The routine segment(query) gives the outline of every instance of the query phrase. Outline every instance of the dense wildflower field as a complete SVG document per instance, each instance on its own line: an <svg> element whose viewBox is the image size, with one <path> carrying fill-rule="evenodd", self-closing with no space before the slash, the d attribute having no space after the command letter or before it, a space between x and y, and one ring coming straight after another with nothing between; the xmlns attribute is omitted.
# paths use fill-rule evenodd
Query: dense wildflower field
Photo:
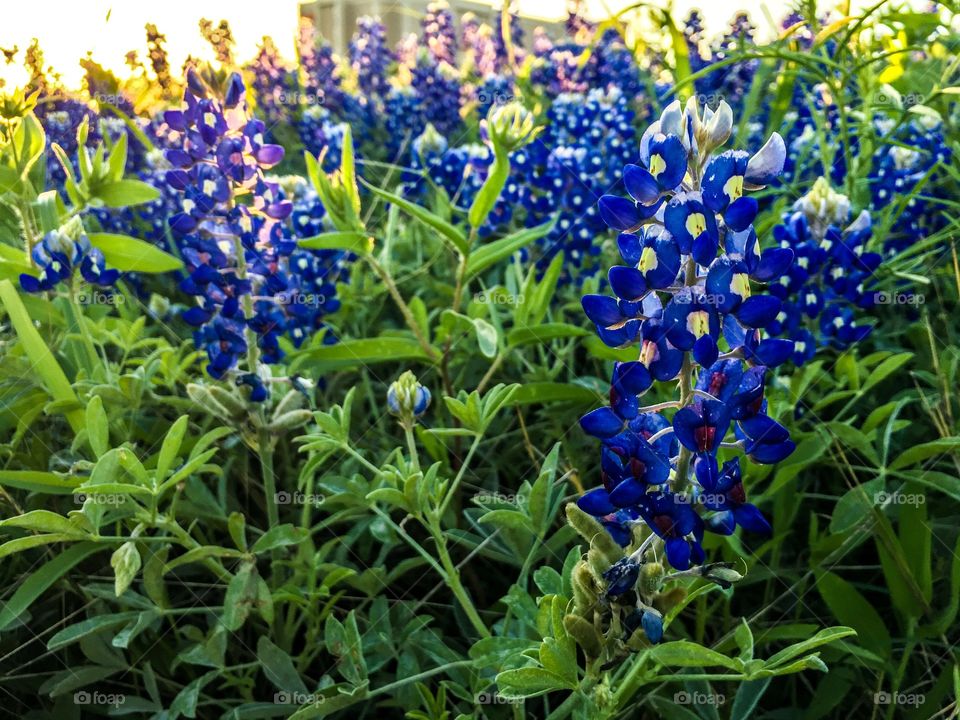
<svg viewBox="0 0 960 720"><path fill-rule="evenodd" d="M267 37L253 59L238 58L229 22L201 21L197 41L211 43L217 61L172 67L163 30L150 24L122 79L87 56L83 88L65 88L36 43L4 55L29 70L28 86L0 88L0 716L64 720L86 717L520 719L954 718L960 716L960 338L958 20L946 3L922 9L881 2L864 11L785 8L765 34L739 13L724 34L708 35L696 11L684 18L643 4L597 22L572 5L564 27L528 32L511 11L458 18L440 1L427 6L419 33L392 44L380 19L363 16L345 53L334 53L321 28L302 21L294 62Z"/></svg>

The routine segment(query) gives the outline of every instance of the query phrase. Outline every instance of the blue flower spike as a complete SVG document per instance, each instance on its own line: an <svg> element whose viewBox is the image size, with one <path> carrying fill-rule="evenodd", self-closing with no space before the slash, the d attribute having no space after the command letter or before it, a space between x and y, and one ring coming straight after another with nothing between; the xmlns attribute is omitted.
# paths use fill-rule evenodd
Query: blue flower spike
<svg viewBox="0 0 960 720"><path fill-rule="evenodd" d="M623 167L623 186L629 196L605 195L599 200L599 214L619 235L616 242L623 262L609 269L610 295L584 295L582 305L605 345L636 348L636 360L614 363L609 404L582 416L581 427L601 442L600 484L578 499L579 509L595 518L626 553L602 574L608 598L639 598L623 624L630 633L641 627L650 643L663 638L663 618L652 606L664 581L687 576L711 578L702 542L706 530L726 536L737 530L769 535L773 530L758 508L746 501L744 463L776 464L795 449L786 428L769 415L765 398L771 368L788 360L797 350L791 341L769 335L783 322L785 277L793 277L795 249L786 244L763 249L753 225L759 206L748 192L775 182L786 160L783 140L775 133L756 154L722 149L734 126L732 110L722 101L716 110L698 108L695 98L683 106L674 101L642 135L638 162ZM863 224L825 235L828 251L865 273L875 266L877 260L862 251ZM655 384L680 382L677 400L643 405ZM855 334L841 314L830 321L837 335ZM647 574L647 567L663 568L663 562L673 571Z"/></svg>

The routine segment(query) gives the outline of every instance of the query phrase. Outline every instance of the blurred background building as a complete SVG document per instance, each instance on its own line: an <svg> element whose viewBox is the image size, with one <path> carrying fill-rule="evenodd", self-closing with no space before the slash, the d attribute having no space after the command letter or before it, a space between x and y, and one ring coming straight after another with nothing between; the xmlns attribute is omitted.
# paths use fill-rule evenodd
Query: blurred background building
<svg viewBox="0 0 960 720"><path fill-rule="evenodd" d="M300 15L311 18L325 39L329 41L337 53L344 53L355 30L357 18L367 15L379 16L386 26L389 40L392 46L410 33L419 34L421 19L430 0L314 0L300 3ZM477 0L447 0L457 22L466 13L472 13L485 23L492 24L499 19L499 4ZM535 27L541 26L549 30L559 30L563 23L555 16L551 17L530 12L521 5L519 16L528 38Z"/></svg>

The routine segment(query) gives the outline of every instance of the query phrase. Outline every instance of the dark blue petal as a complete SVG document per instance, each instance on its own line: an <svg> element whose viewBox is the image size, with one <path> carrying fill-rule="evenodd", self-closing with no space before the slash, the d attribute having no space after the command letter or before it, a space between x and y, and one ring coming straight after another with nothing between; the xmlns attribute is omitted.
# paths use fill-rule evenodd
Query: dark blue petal
<svg viewBox="0 0 960 720"><path fill-rule="evenodd" d="M633 201L626 198L610 195L603 195L599 201L599 209L601 217L606 224L613 229L622 231L632 229L641 224L643 217Z"/></svg>
<svg viewBox="0 0 960 720"><path fill-rule="evenodd" d="M686 539L674 537L666 539L666 552L668 561L673 568L677 570L687 570L690 566L690 558L691 552L690 547Z"/></svg>
<svg viewBox="0 0 960 720"><path fill-rule="evenodd" d="M578 507L585 512L596 517L604 516L616 511L616 507L611 503L609 494L605 488L601 487L597 487L587 492L577 500Z"/></svg>
<svg viewBox="0 0 960 720"><path fill-rule="evenodd" d="M747 298L736 311L736 316L742 324L750 328L761 328L766 327L774 321L781 310L782 304L781 300L771 295L755 295Z"/></svg>
<svg viewBox="0 0 960 720"><path fill-rule="evenodd" d="M733 511L736 523L748 531L760 534L768 535L772 534L772 528L769 522L755 506L751 504L744 504L735 508Z"/></svg>
<svg viewBox="0 0 960 720"><path fill-rule="evenodd" d="M600 438L606 438L611 437L622 431L624 426L623 420L618 416L609 407L602 407L592 411L580 419L580 424L584 431L591 435Z"/></svg>
<svg viewBox="0 0 960 720"><path fill-rule="evenodd" d="M660 196L660 187L655 178L645 169L637 165L629 164L624 167L623 178L627 191L634 200L645 205L653 204Z"/></svg>
<svg viewBox="0 0 960 720"><path fill-rule="evenodd" d="M743 231L752 224L758 212L759 206L757 201L751 197L742 197L732 202L723 215L725 221L728 227L737 232Z"/></svg>
<svg viewBox="0 0 960 720"><path fill-rule="evenodd" d="M624 319L616 299L598 295L586 295L582 298L581 303L585 313L590 320L596 324L605 327L617 324L623 321Z"/></svg>
<svg viewBox="0 0 960 720"><path fill-rule="evenodd" d="M646 282L642 273L634 267L621 266L617 265L610 268L608 278L611 287L617 296L625 300L638 301L647 290Z"/></svg>

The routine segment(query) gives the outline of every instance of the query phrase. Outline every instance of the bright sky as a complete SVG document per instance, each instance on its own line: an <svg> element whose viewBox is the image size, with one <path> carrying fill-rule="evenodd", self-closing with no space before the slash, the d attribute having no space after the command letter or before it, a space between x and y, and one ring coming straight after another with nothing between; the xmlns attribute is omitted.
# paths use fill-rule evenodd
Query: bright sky
<svg viewBox="0 0 960 720"><path fill-rule="evenodd" d="M178 69L188 54L208 58L213 54L199 33L198 22L203 16L212 20L228 19L237 43L237 56L241 59L252 58L263 35L271 35L284 54L292 59L298 12L298 0L61 0L28 0L8 7L0 23L0 48L19 47L18 65L32 37L38 37L46 62L62 74L67 86L78 87L82 73L77 61L91 51L95 60L115 71L124 72L126 51L136 48L141 59L146 60L144 24L153 21L165 35L173 69ZM699 7L705 18L708 32L721 32L735 12L746 9L762 31L770 29L769 16L778 19L784 15L789 4L783 0L674 0L676 15L684 18L691 7ZM520 0L520 11L545 18L564 17L566 0ZM588 0L588 9L596 17L606 17L610 12L631 4L632 0ZM16 69L0 65L0 75L15 85L24 83L24 74ZM832 7L836 2L821 0L821 7ZM854 0L855 7L864 3Z"/></svg>

